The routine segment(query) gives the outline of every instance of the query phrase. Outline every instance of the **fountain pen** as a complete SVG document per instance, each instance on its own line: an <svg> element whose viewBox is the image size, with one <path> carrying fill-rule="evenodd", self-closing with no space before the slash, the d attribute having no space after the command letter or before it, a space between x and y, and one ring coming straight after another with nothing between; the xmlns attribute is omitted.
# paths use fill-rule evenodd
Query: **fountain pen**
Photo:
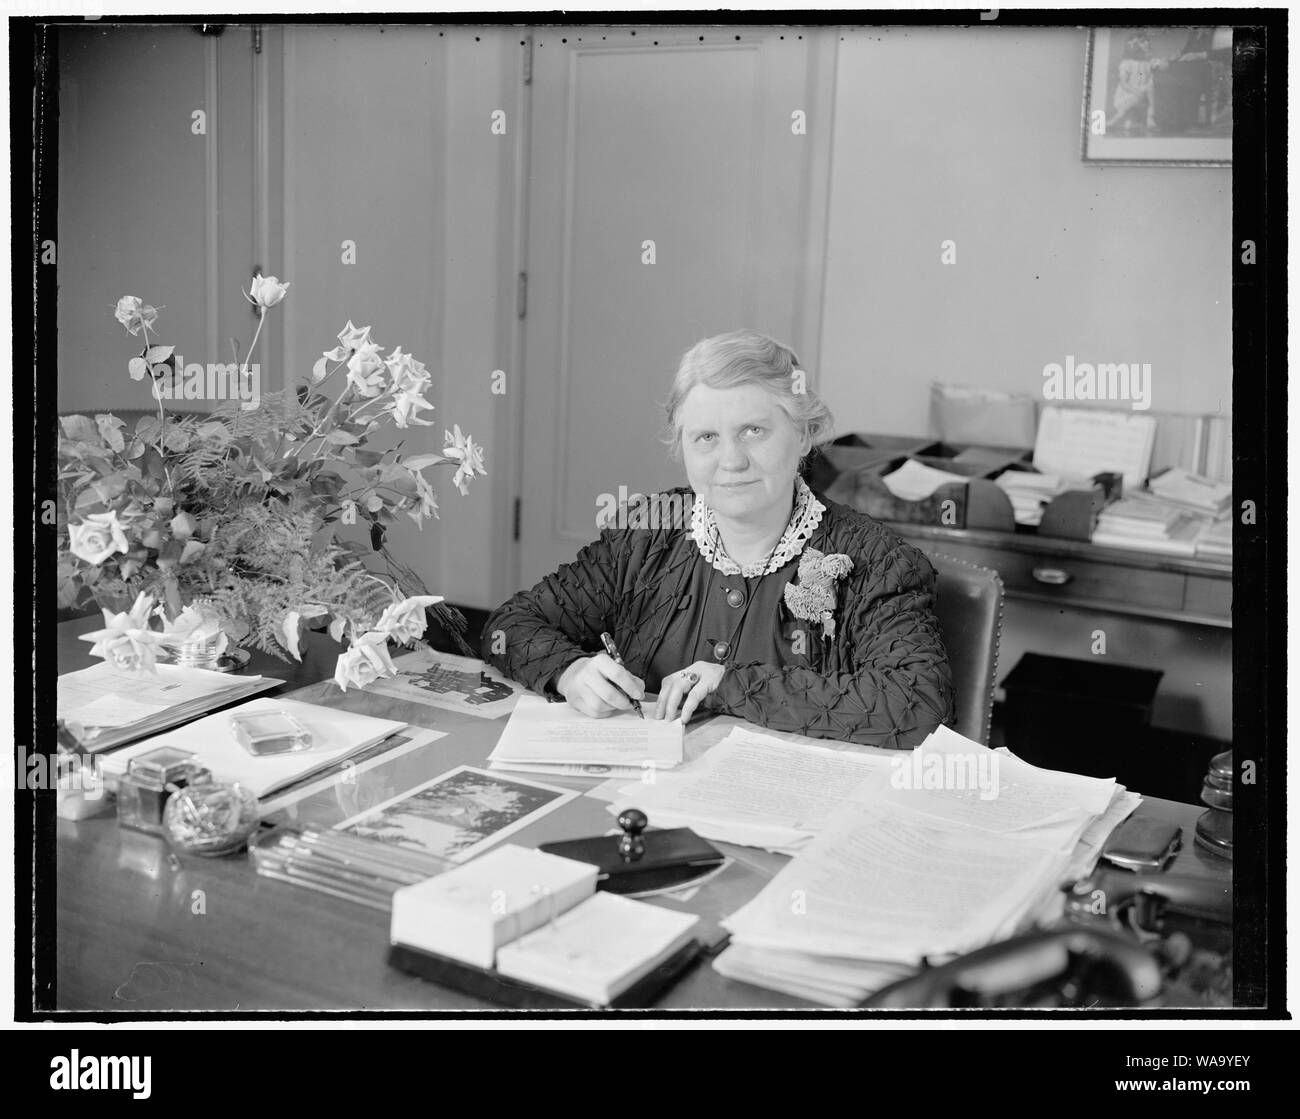
<svg viewBox="0 0 1300 1119"><path fill-rule="evenodd" d="M602 632L601 640L607 653L616 664L622 666L624 662L609 632ZM640 718L645 719L641 704L638 700L630 697L633 707Z"/></svg>

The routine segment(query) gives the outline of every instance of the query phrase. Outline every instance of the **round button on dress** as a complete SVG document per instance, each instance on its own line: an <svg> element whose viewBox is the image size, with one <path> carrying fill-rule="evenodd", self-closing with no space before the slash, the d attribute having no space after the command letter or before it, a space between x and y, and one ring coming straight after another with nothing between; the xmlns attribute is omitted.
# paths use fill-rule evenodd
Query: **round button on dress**
<svg viewBox="0 0 1300 1119"><path fill-rule="evenodd" d="M746 596L744 591L738 588L732 588L727 590L726 597L727 604L733 608L740 608L746 603Z"/></svg>
<svg viewBox="0 0 1300 1119"><path fill-rule="evenodd" d="M723 641L716 644L713 651L714 658L719 661L725 661L730 651L730 646L728 642Z"/></svg>

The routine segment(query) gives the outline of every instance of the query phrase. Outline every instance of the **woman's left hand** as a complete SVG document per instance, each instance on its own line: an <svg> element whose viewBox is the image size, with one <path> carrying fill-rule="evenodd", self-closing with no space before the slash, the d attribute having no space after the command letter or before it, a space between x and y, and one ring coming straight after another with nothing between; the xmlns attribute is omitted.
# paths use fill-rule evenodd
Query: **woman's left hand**
<svg viewBox="0 0 1300 1119"><path fill-rule="evenodd" d="M715 662L697 661L687 667L664 677L660 685L659 696L653 716L657 719L672 719L678 715L679 707L682 724L687 723L702 701L718 687L726 667Z"/></svg>

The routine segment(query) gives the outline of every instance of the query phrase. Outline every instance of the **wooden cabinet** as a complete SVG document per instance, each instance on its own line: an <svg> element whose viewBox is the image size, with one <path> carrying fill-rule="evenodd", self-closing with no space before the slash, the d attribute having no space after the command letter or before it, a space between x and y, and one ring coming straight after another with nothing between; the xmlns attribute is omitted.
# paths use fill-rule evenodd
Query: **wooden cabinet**
<svg viewBox="0 0 1300 1119"><path fill-rule="evenodd" d="M1231 564L1202 559L1184 558L1095 546L1091 543L1028 535L899 524L890 527L927 554L940 552L997 570L1003 579L1008 597L1199 625L1230 628L1232 595Z"/></svg>
<svg viewBox="0 0 1300 1119"><path fill-rule="evenodd" d="M1232 577L1231 564L1098 547L1086 542L984 530L969 530L891 523L890 528L927 553L940 552L997 570L1003 578L1007 597L1000 651L999 683L1027 651L1087 661L1101 655L1111 663L1158 669L1164 673L1155 701L1153 725L1187 735L1225 741L1233 738L1232 639Z"/></svg>

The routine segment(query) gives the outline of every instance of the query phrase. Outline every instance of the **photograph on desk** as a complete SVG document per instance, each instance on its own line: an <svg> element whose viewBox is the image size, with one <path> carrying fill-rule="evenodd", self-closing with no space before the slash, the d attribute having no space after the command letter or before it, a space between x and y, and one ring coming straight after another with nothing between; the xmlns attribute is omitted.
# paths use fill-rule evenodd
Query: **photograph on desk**
<svg viewBox="0 0 1300 1119"><path fill-rule="evenodd" d="M577 795L574 791L547 785L520 777L507 777L469 766L461 766L337 826L340 830L361 837L416 850L452 861L465 861L534 821L538 816L556 810Z"/></svg>
<svg viewBox="0 0 1300 1119"><path fill-rule="evenodd" d="M457 656L422 646L394 659L395 676L377 678L370 686L372 691L401 699L494 719L511 713L523 689L494 672L485 670L477 659Z"/></svg>
<svg viewBox="0 0 1300 1119"><path fill-rule="evenodd" d="M347 13L15 19L10 95L34 106L34 145L14 137L12 181L32 185L36 245L33 370L36 535L21 540L15 617L35 619L32 722L20 694L19 909L35 923L17 946L20 1018L509 1016L755 1014L881 1025L881 1012L1059 1021L1122 1014L1185 1023L1285 1012L1282 591L1284 330L1283 208L1260 168L1282 175L1286 19L1277 11L1168 11L1151 27L1082 12L772 13ZM184 979L145 990L130 978L141 960L192 961Z"/></svg>

